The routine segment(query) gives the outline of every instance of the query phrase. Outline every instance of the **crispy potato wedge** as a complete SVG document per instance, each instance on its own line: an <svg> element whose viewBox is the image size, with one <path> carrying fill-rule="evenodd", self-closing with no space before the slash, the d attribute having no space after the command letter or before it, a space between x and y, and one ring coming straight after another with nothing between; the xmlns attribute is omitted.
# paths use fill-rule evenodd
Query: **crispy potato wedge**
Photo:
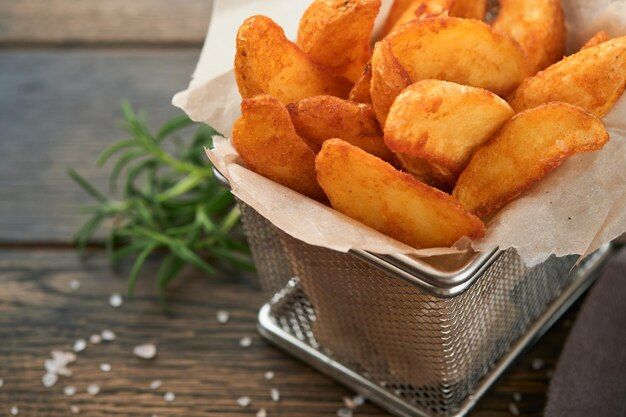
<svg viewBox="0 0 626 417"><path fill-rule="evenodd" d="M242 116L236 122L233 128L232 137L233 145L250 170L255 172L312 198L324 201L325 196L316 179L315 166L315 154L303 140L296 133L287 110L277 99L268 95L263 95L243 100L242 105Z"/></svg>
<svg viewBox="0 0 626 417"><path fill-rule="evenodd" d="M390 110L384 130L384 139L386 144L393 152L402 154L398 156L406 170L425 183L447 190L452 188L458 176L468 163L475 150L490 139L503 124L513 116L514 112L505 100L491 92L486 90L438 80L422 80L408 87L396 98Z"/></svg>
<svg viewBox="0 0 626 417"><path fill-rule="evenodd" d="M482 21L484 18L486 13L488 0L455 0L451 7L449 11L450 16L463 18L470 19L474 19Z"/></svg>
<svg viewBox="0 0 626 417"><path fill-rule="evenodd" d="M450 9L455 0L395 0L393 3L381 32L383 37L389 34L397 27L415 20L438 16Z"/></svg>
<svg viewBox="0 0 626 417"><path fill-rule="evenodd" d="M584 109L564 103L550 103L526 111L517 115L503 127L500 131L490 142L475 153L467 167L460 176L454 190L453 194L467 210L480 217L490 216L514 199L571 156L578 153L599 150L608 141L609 136L600 120Z"/></svg>
<svg viewBox="0 0 626 417"><path fill-rule="evenodd" d="M336 75L313 61L298 47L286 38L281 27L269 18L264 16L254 16L246 20L239 29L236 42L235 74L240 94L244 99L263 94L270 94L284 104L288 104L310 96L327 94L347 98L352 84L346 79Z"/></svg>
<svg viewBox="0 0 626 417"><path fill-rule="evenodd" d="M495 29L507 34L518 42L526 54L532 74L537 72L560 60L564 55L565 50L566 32L564 15L560 0L535 0L531 1L513 0L500 0L500 9L496 19L492 24Z"/></svg>
<svg viewBox="0 0 626 417"><path fill-rule="evenodd" d="M483 237L485 230L484 224L476 217L466 212L458 202L449 195L422 183L410 175L397 170L389 164L342 140L334 139L325 142L320 153L316 156L316 168L319 182L329 198L332 206L338 211L406 244L417 248L444 247L450 246L463 236L474 238Z"/></svg>
<svg viewBox="0 0 626 417"><path fill-rule="evenodd" d="M357 103L331 96L318 96L302 100L297 103L288 105L287 107L297 133L312 146L314 151L318 152L326 140L336 138L341 139L368 152L386 161L393 161L393 155L383 141L383 133L371 105Z"/></svg>
<svg viewBox="0 0 626 417"><path fill-rule="evenodd" d="M314 0L302 16L299 27L297 44L313 59L353 82L357 81L361 75L362 69L371 57L371 38L375 20L381 5L381 0Z"/></svg>
<svg viewBox="0 0 626 417"><path fill-rule="evenodd" d="M354 85L349 95L349 100L357 102L371 104L371 94L370 94L372 74L372 67L370 61L364 68L361 76Z"/></svg>
<svg viewBox="0 0 626 417"><path fill-rule="evenodd" d="M394 98L408 85L398 74L398 65L405 70L409 80L414 82L426 79L439 79L487 89L499 95L503 95L513 91L529 73L524 54L517 43L505 35L500 34L484 23L476 20L447 17L439 17L409 23L400 27L376 45L372 60L373 69L371 94L374 107L380 120L383 125Z"/></svg>
<svg viewBox="0 0 626 417"><path fill-rule="evenodd" d="M584 108L600 118L607 114L622 94L626 85L626 36L612 39L590 48L584 49L560 61L534 76L525 80L508 99L512 107L517 113L537 106L541 104L557 101L565 102Z"/></svg>
<svg viewBox="0 0 626 417"><path fill-rule="evenodd" d="M599 31L593 35L581 48L581 50L587 49L595 46L607 41L611 39L609 35L604 31Z"/></svg>

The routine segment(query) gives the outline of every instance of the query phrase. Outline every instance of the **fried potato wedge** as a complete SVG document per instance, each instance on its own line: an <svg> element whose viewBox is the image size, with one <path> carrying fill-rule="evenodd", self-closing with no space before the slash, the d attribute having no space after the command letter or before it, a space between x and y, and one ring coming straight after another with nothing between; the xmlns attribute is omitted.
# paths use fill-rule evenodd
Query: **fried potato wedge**
<svg viewBox="0 0 626 417"><path fill-rule="evenodd" d="M246 20L239 29L236 42L235 75L240 94L244 99L263 94L270 94L284 104L288 104L310 96L328 94L346 98L352 85L347 79L336 75L313 61L297 46L286 38L282 28L269 18L264 16L254 16Z"/></svg>
<svg viewBox="0 0 626 417"><path fill-rule="evenodd" d="M500 95L507 94L516 88L529 73L524 54L517 43L506 36L495 31L485 23L475 20L450 17L439 17L409 23L400 27L376 45L372 60L373 69L371 94L374 107L383 125L394 98L407 86L406 82L398 82L396 65L403 68L411 81L415 82L425 79L439 79L486 89Z"/></svg>
<svg viewBox="0 0 626 417"><path fill-rule="evenodd" d="M383 141L383 133L371 105L344 100L331 96L318 96L302 100L297 103L288 105L287 107L297 133L317 152L319 151L326 140L336 138L341 139L368 152L386 161L393 161L393 155Z"/></svg>
<svg viewBox="0 0 626 417"><path fill-rule="evenodd" d="M314 0L302 16L299 27L297 43L312 59L331 69L338 74L354 82L358 80L365 65L371 57L371 37L375 20L381 5L381 0Z"/></svg>
<svg viewBox="0 0 626 417"><path fill-rule="evenodd" d="M381 32L383 37L389 34L397 27L415 20L438 16L450 9L455 0L395 0L393 3Z"/></svg>
<svg viewBox="0 0 626 417"><path fill-rule="evenodd" d="M450 16L463 18L470 19L474 19L482 21L484 18L486 13L488 0L455 0L451 7L449 11Z"/></svg>
<svg viewBox="0 0 626 417"><path fill-rule="evenodd" d="M458 202L449 195L422 183L410 175L397 170L389 164L342 140L334 139L325 142L323 148L316 158L316 168L319 182L326 193L333 207L340 212L361 222L378 231L416 248L444 247L451 246L461 237L479 238L483 236L485 231L484 224L476 217L466 212Z"/></svg>
<svg viewBox="0 0 626 417"><path fill-rule="evenodd" d="M626 85L626 36L612 39L590 48L584 49L560 61L534 76L525 80L508 99L509 103L517 113L537 106L541 104L557 101L569 103L584 108L600 118L607 114L622 94Z"/></svg>
<svg viewBox="0 0 626 417"><path fill-rule="evenodd" d="M493 24L495 29L507 34L518 42L526 54L532 74L537 72L560 60L564 55L565 50L566 32L564 15L560 0L535 0L531 1L509 0L500 0L500 9L497 17Z"/></svg>
<svg viewBox="0 0 626 417"><path fill-rule="evenodd" d="M604 31L599 31L593 35L581 48L581 50L587 49L593 47L609 40L610 40L610 36Z"/></svg>
<svg viewBox="0 0 626 417"><path fill-rule="evenodd" d="M396 98L391 108L384 130L384 139L386 144L393 152L402 154L399 158L406 170L425 183L447 190L452 188L458 176L468 163L474 152L497 132L499 128L515 114L506 101L488 90L437 80L422 80L408 87Z"/></svg>
<svg viewBox="0 0 626 417"><path fill-rule="evenodd" d="M315 154L303 140L296 133L287 110L277 99L268 95L263 95L243 100L242 105L242 116L236 122L233 128L232 137L233 145L249 169L296 191L315 199L324 200L325 196L316 179L315 166Z"/></svg>
<svg viewBox="0 0 626 417"><path fill-rule="evenodd" d="M361 103L366 103L371 104L371 94L370 94L372 74L372 67L370 61L364 68L361 76L354 85L349 95L349 100Z"/></svg>
<svg viewBox="0 0 626 417"><path fill-rule="evenodd" d="M475 153L467 167L460 176L454 190L453 194L467 210L480 217L490 216L514 199L571 156L578 153L599 150L608 141L609 136L600 120L584 109L564 103L550 103L526 111L517 115L503 127L500 131L490 142Z"/></svg>

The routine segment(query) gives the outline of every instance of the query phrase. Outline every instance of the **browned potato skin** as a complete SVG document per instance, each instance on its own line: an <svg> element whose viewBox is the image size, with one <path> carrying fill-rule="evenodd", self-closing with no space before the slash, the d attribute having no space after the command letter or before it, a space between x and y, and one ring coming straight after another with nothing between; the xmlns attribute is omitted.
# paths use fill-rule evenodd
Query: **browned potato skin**
<svg viewBox="0 0 626 417"><path fill-rule="evenodd" d="M342 140L334 139L325 142L323 148L316 158L316 165L318 180L336 210L410 246L418 248L441 247L451 246L461 237L479 238L485 234L484 224L476 217L466 212L453 197L418 181L410 175L397 170L389 164Z"/></svg>
<svg viewBox="0 0 626 417"><path fill-rule="evenodd" d="M361 103L371 104L372 101L370 91L371 87L372 71L372 66L370 61L365 67L360 78L357 81L350 92L349 96L349 100Z"/></svg>
<svg viewBox="0 0 626 417"><path fill-rule="evenodd" d="M449 11L450 16L465 18L470 19L483 20L487 9L487 0L455 0L451 7Z"/></svg>
<svg viewBox="0 0 626 417"><path fill-rule="evenodd" d="M622 94L626 85L626 36L612 39L590 48L584 49L560 61L534 76L527 79L507 99L514 110L520 112L547 103L556 101L565 102L585 109L600 118L607 114Z"/></svg>
<svg viewBox="0 0 626 417"><path fill-rule="evenodd" d="M581 48L581 50L587 49L598 45L609 40L610 40L610 36L604 31L599 31L591 37Z"/></svg>
<svg viewBox="0 0 626 417"><path fill-rule="evenodd" d="M486 90L439 80L422 80L406 88L395 100L391 108L384 130L385 143L399 158L404 168L423 182L446 191L451 190L458 176L468 163L474 152L495 134L500 127L515 114L505 100Z"/></svg>
<svg viewBox="0 0 626 417"><path fill-rule="evenodd" d="M363 104L340 99L332 96L318 96L302 100L287 107L297 133L310 144L315 152L319 152L323 144L327 140L335 138L342 139L386 161L393 161L393 154L384 143L383 134L371 105Z"/></svg>
<svg viewBox="0 0 626 417"><path fill-rule="evenodd" d="M395 0L391 8L380 35L384 36L389 34L397 27L415 20L438 16L448 10L449 10L455 0Z"/></svg>
<svg viewBox="0 0 626 417"><path fill-rule="evenodd" d="M416 82L425 79L439 79L486 89L500 95L508 94L519 85L529 73L524 54L516 43L508 37L495 31L488 25L476 20L447 17L437 17L409 23L398 28L376 45L372 60L373 73L371 95L375 110L383 126L389 109L395 98L408 84L399 77L396 65L404 69L408 79Z"/></svg>
<svg viewBox="0 0 626 417"><path fill-rule="evenodd" d="M348 143L338 139L333 139L326 142L315 160L318 181L336 210L414 248L448 247L464 236L475 238L483 237L486 227L479 219L465 211L458 201L447 194L420 182L408 174L397 170L387 163Z"/></svg>
<svg viewBox="0 0 626 417"><path fill-rule="evenodd" d="M578 153L599 150L608 141L609 136L600 120L585 110L565 103L549 103L518 114L486 145L477 151L459 178L453 194L467 210L482 218L492 215L529 188L569 157Z"/></svg>
<svg viewBox="0 0 626 417"><path fill-rule="evenodd" d="M331 69L338 74L354 82L360 78L362 70L371 57L371 37L375 20L381 5L381 0L314 0L302 17L299 27L297 44L314 60Z"/></svg>
<svg viewBox="0 0 626 417"><path fill-rule="evenodd" d="M232 134L233 145L249 169L294 190L317 200L324 200L325 196L316 179L315 166L315 154L297 134L294 128L287 110L277 99L268 95L263 95L243 100L242 105L242 117L235 122Z"/></svg>
<svg viewBox="0 0 626 417"><path fill-rule="evenodd" d="M285 105L307 97L326 94L346 98L352 85L347 79L334 74L329 70L314 62L297 46L286 38L281 27L269 18L264 16L254 16L247 19L239 29L236 42L235 74L240 94L244 99L263 94L269 94L276 98Z"/></svg>
<svg viewBox="0 0 626 417"><path fill-rule="evenodd" d="M500 0L500 9L497 17L493 24L494 28L510 36L518 42L527 55L532 75L560 60L564 56L566 36L566 32L564 15L560 0Z"/></svg>

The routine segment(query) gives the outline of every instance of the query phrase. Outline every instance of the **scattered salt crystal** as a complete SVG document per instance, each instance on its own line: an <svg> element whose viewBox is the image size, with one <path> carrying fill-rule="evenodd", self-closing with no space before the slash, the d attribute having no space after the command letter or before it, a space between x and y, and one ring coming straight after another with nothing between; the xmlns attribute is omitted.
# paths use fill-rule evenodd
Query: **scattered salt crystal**
<svg viewBox="0 0 626 417"><path fill-rule="evenodd" d="M0 389L4 384L4 383L3 379L0 379Z"/></svg>
<svg viewBox="0 0 626 417"><path fill-rule="evenodd" d="M144 345L139 345L135 347L133 351L135 355L143 359L151 359L155 357L157 353L157 349L155 345L153 344L142 344Z"/></svg>
<svg viewBox="0 0 626 417"><path fill-rule="evenodd" d="M250 347L252 344L252 340L251 338L246 336L246 337L241 338L239 343L241 347L246 348Z"/></svg>
<svg viewBox="0 0 626 417"><path fill-rule="evenodd" d="M113 331L106 329L101 332L101 339L105 341L112 341L116 339L116 335Z"/></svg>
<svg viewBox="0 0 626 417"><path fill-rule="evenodd" d="M164 394L164 400L168 402L171 402L175 400L175 395L173 392L169 391Z"/></svg>
<svg viewBox="0 0 626 417"><path fill-rule="evenodd" d="M66 367L61 367L63 368L58 369L58 375L67 377L71 377L73 373L72 370L71 370Z"/></svg>
<svg viewBox="0 0 626 417"><path fill-rule="evenodd" d="M71 405L73 406L70 406L70 411L74 414L79 414L80 412L80 407L75 405Z"/></svg>
<svg viewBox="0 0 626 417"><path fill-rule="evenodd" d="M246 396L244 396L237 399L237 404L241 407L248 407L251 403L251 401L250 397Z"/></svg>
<svg viewBox="0 0 626 417"><path fill-rule="evenodd" d="M275 373L271 371L266 371L268 372L265 372L264 376L266 380L270 380L274 379Z"/></svg>
<svg viewBox="0 0 626 417"><path fill-rule="evenodd" d="M121 306L123 303L123 299L121 295L117 293L115 293L111 295L109 299L109 303L112 307L116 308Z"/></svg>
<svg viewBox="0 0 626 417"><path fill-rule="evenodd" d="M274 388L273 387L270 391L270 394L271 398L274 402L278 402L280 399L280 393L278 389Z"/></svg>
<svg viewBox="0 0 626 417"><path fill-rule="evenodd" d="M150 383L150 389L155 390L159 389L162 385L162 381L160 380L155 380Z"/></svg>
<svg viewBox="0 0 626 417"><path fill-rule="evenodd" d="M87 346L87 342L83 339L80 339L76 340L73 346L73 351L77 353L81 352L85 350Z"/></svg>
<svg viewBox="0 0 626 417"><path fill-rule="evenodd" d="M256 417L267 417L267 413L266 409L261 409L257 411Z"/></svg>
<svg viewBox="0 0 626 417"><path fill-rule="evenodd" d="M539 358L534 358L531 365L533 370L539 370L544 366L544 362L543 360Z"/></svg>
<svg viewBox="0 0 626 417"><path fill-rule="evenodd" d="M70 289L74 290L78 290L80 287L80 282L77 280L71 280L69 284Z"/></svg>
<svg viewBox="0 0 626 417"><path fill-rule="evenodd" d="M220 310L218 311L217 312L217 319L218 323L223 324L227 323L230 317L228 312L225 310Z"/></svg>
<svg viewBox="0 0 626 417"><path fill-rule="evenodd" d="M16 406L12 406L10 410L10 414L14 416L18 415L19 413L19 408Z"/></svg>
<svg viewBox="0 0 626 417"><path fill-rule="evenodd" d="M512 396L514 401L516 402L520 402L522 400L522 396L521 393L518 392L514 392Z"/></svg>
<svg viewBox="0 0 626 417"><path fill-rule="evenodd" d="M353 413L351 409L347 408L340 408L339 410L338 408L336 415L339 417L352 417L353 415Z"/></svg>
<svg viewBox="0 0 626 417"><path fill-rule="evenodd" d="M56 383L58 380L58 376L54 373L47 373L43 376L42 381L44 387L49 388L53 387Z"/></svg>
<svg viewBox="0 0 626 417"><path fill-rule="evenodd" d="M52 350L51 354L54 360L64 364L65 365L72 363L76 361L77 357L74 352L68 352L56 350Z"/></svg>
<svg viewBox="0 0 626 417"><path fill-rule="evenodd" d="M519 416L520 415L520 411L518 407L515 403L510 403L508 407L509 412L513 415L515 416Z"/></svg>
<svg viewBox="0 0 626 417"><path fill-rule="evenodd" d="M343 397L343 402L346 408L353 409L357 408L356 407L356 405L352 399L353 398L347 397Z"/></svg>
<svg viewBox="0 0 626 417"><path fill-rule="evenodd" d="M90 395L94 396L100 393L100 387L96 384L90 384L87 388L87 393Z"/></svg>
<svg viewBox="0 0 626 417"><path fill-rule="evenodd" d="M103 372L110 372L112 368L110 364L106 363L102 363L101 365L100 363L99 369Z"/></svg>
<svg viewBox="0 0 626 417"><path fill-rule="evenodd" d="M361 396L362 395L358 395L354 397L353 398L352 400L355 405L355 406L359 407L364 405L366 401L365 397Z"/></svg>
<svg viewBox="0 0 626 417"><path fill-rule="evenodd" d="M94 334L90 336L90 343L95 344L100 344L102 340L101 336L97 334Z"/></svg>
<svg viewBox="0 0 626 417"><path fill-rule="evenodd" d="M66 396L73 396L75 395L77 391L76 387L72 386L66 386L63 391Z"/></svg>

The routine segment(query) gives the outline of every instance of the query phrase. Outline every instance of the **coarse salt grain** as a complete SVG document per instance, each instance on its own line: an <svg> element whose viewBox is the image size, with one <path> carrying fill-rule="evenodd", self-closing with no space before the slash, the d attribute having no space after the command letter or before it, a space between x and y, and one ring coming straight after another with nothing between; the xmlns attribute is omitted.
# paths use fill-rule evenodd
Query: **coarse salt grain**
<svg viewBox="0 0 626 417"><path fill-rule="evenodd" d="M106 363L103 363L99 365L99 369L103 372L110 372L112 368L110 364Z"/></svg>
<svg viewBox="0 0 626 417"><path fill-rule="evenodd" d="M82 339L77 339L79 340L76 340L73 346L73 351L77 353L81 352L85 350L87 346L87 344L86 340Z"/></svg>
<svg viewBox="0 0 626 417"><path fill-rule="evenodd" d="M53 387L57 382L58 380L58 375L57 375L53 373L46 373L42 378L42 382L44 386L44 387L49 388Z"/></svg>
<svg viewBox="0 0 626 417"><path fill-rule="evenodd" d="M14 416L18 415L19 413L19 408L16 406L12 406L10 410L10 414Z"/></svg>
<svg viewBox="0 0 626 417"><path fill-rule="evenodd" d="M250 347L252 344L252 340L251 338L246 336L246 337L241 338L239 344L241 347L246 348Z"/></svg>
<svg viewBox="0 0 626 417"><path fill-rule="evenodd" d="M347 408L340 408L339 410L338 408L336 415L339 417L352 417L353 415L353 413L351 409Z"/></svg>
<svg viewBox="0 0 626 417"><path fill-rule="evenodd" d="M162 385L162 381L160 380L155 380L151 382L149 386L151 388L149 389L155 390L159 389Z"/></svg>
<svg viewBox="0 0 626 417"><path fill-rule="evenodd" d="M543 360L539 358L534 358L531 365L533 370L539 370L544 366L544 362Z"/></svg>
<svg viewBox="0 0 626 417"><path fill-rule="evenodd" d="M75 405L71 405L73 406L70 406L70 411L74 414L79 414L80 412L80 407Z"/></svg>
<svg viewBox="0 0 626 417"><path fill-rule="evenodd" d="M117 293L115 293L111 295L109 299L109 303L112 307L116 308L121 306L123 303L123 299L121 295Z"/></svg>
<svg viewBox="0 0 626 417"><path fill-rule="evenodd" d="M513 393L512 397L514 401L519 402L522 400L522 396L521 393L517 392L516 392L514 393Z"/></svg>
<svg viewBox="0 0 626 417"><path fill-rule="evenodd" d="M75 395L77 391L76 387L72 386L65 386L63 392L64 390L64 395L69 396L73 396Z"/></svg>
<svg viewBox="0 0 626 417"><path fill-rule="evenodd" d="M141 358L144 359L151 359L155 357L157 353L157 349L155 345L153 344L142 344L144 345L139 345L134 348L133 352L136 356Z"/></svg>
<svg viewBox="0 0 626 417"><path fill-rule="evenodd" d="M266 409L261 409L257 411L256 417L267 417L267 413Z"/></svg>
<svg viewBox="0 0 626 417"><path fill-rule="evenodd" d="M94 334L90 336L90 343L95 344L100 344L102 340L101 336L97 334Z"/></svg>
<svg viewBox="0 0 626 417"><path fill-rule="evenodd" d="M51 353L52 357L54 360L64 364L65 365L75 362L77 357L74 352L68 352L56 350L53 350Z"/></svg>
<svg viewBox="0 0 626 417"><path fill-rule="evenodd" d="M106 329L101 332L101 339L105 341L112 341L116 339L116 335L113 331Z"/></svg>
<svg viewBox="0 0 626 417"><path fill-rule="evenodd" d="M360 395L354 396L352 400L355 405L355 406L359 407L364 405L366 401L366 398Z"/></svg>
<svg viewBox="0 0 626 417"><path fill-rule="evenodd" d="M510 403L508 407L509 412L513 415L515 416L519 416L520 415L520 411L518 407L515 403Z"/></svg>
<svg viewBox="0 0 626 417"><path fill-rule="evenodd" d="M74 290L78 290L80 287L80 281L76 280L71 280L69 284L70 289Z"/></svg>
<svg viewBox="0 0 626 417"><path fill-rule="evenodd" d="M175 394L172 392L169 391L164 394L164 400L168 402L171 402L175 400Z"/></svg>
<svg viewBox="0 0 626 417"><path fill-rule="evenodd" d="M244 396L237 399L237 404L241 407L248 407L251 403L251 401L250 397L246 396Z"/></svg>
<svg viewBox="0 0 626 417"><path fill-rule="evenodd" d="M271 398L274 402L278 402L280 399L280 394L279 390L275 388L271 388L270 393Z"/></svg>
<svg viewBox="0 0 626 417"><path fill-rule="evenodd" d="M228 322L230 317L228 312L225 310L219 310L216 315L218 323L223 324L227 323Z"/></svg>
<svg viewBox="0 0 626 417"><path fill-rule="evenodd" d="M353 398L347 397L343 397L343 402L346 408L355 409L356 407L356 405L352 399Z"/></svg>
<svg viewBox="0 0 626 417"><path fill-rule="evenodd" d="M94 396L100 393L100 387L96 384L89 384L87 388L87 393L90 395Z"/></svg>
<svg viewBox="0 0 626 417"><path fill-rule="evenodd" d="M275 376L274 372L270 371L266 371L268 372L265 372L264 376L266 380L273 380Z"/></svg>

